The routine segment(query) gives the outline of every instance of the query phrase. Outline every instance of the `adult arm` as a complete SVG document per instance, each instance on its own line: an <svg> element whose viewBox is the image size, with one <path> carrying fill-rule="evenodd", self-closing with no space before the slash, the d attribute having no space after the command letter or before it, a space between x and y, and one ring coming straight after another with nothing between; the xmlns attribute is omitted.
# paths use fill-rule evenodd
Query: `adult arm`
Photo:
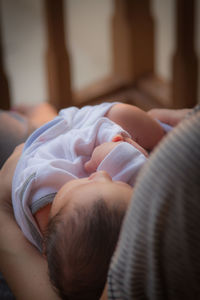
<svg viewBox="0 0 200 300"><path fill-rule="evenodd" d="M37 128L50 121L57 116L57 112L54 106L53 106L47 102L43 102L36 105L29 106L25 105L22 105L14 107L14 111L15 111L20 114L28 120L32 127Z"/></svg>
<svg viewBox="0 0 200 300"><path fill-rule="evenodd" d="M176 126L180 121L184 119L187 114L193 110L191 109L187 109L188 108L184 109L150 109L152 110L148 111L148 115L162 122L172 126Z"/></svg>
<svg viewBox="0 0 200 300"><path fill-rule="evenodd" d="M22 147L20 145L14 152L0 171L0 191L1 189L0 198L0 269L13 293L17 299L24 300L28 299L32 300L39 299L55 300L59 299L53 290L49 281L47 271L47 264L45 260L41 255L25 238L15 221L11 204L11 185L13 173L17 162L21 152Z"/></svg>

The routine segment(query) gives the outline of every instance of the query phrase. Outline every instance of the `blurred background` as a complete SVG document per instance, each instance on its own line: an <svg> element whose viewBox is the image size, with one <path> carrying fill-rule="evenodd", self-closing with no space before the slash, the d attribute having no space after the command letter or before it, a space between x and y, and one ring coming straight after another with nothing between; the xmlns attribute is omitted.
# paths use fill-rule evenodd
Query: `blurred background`
<svg viewBox="0 0 200 300"><path fill-rule="evenodd" d="M166 107L179 107L192 106L198 102L200 97L200 84L198 60L200 53L200 1L184 0L153 0L149 1L143 0L122 1L104 0L69 0L65 1L21 0L0 0L1 52L1 74L7 82L9 89L10 106L22 104L34 104L44 101L49 101L59 108L70 105L82 105L99 101L117 99L138 105L145 109L155 106ZM59 16L63 17L63 21L65 45L62 44L62 35L59 40L60 27L62 24L51 21ZM5 107L6 97L1 91L1 107ZM65 79L63 85L59 83L52 88L59 76ZM134 61L140 61L148 66L137 66ZM62 2L57 6L50 2ZM137 2L143 3L138 8ZM58 26L57 32L52 31ZM143 29L139 24L145 24ZM59 45L66 48L61 50ZM63 93L56 90L61 88ZM134 66L139 69L135 72ZM182 99L186 93L186 99ZM141 41L146 41L143 45ZM140 51L143 56L139 56ZM183 90L188 86L188 90Z"/></svg>

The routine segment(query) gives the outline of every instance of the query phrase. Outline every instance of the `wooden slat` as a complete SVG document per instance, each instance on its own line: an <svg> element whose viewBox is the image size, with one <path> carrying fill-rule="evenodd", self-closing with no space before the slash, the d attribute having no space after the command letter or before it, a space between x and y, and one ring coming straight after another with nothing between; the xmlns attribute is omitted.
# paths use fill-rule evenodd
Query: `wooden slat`
<svg viewBox="0 0 200 300"><path fill-rule="evenodd" d="M0 21L0 108L2 109L6 109L6 110L10 108L10 103L9 86L5 71L4 67L3 56L2 42L1 31L1 19ZM0 13L0 18L1 16L1 11Z"/></svg>
<svg viewBox="0 0 200 300"><path fill-rule="evenodd" d="M177 108L186 107L193 107L197 102L197 86L198 88L197 79L198 63L197 56L194 49L195 25L195 9L197 4L195 0L176 0L176 43L176 51L173 60L173 71L172 92L172 96L173 106Z"/></svg>
<svg viewBox="0 0 200 300"><path fill-rule="evenodd" d="M119 76L128 81L133 82L143 75L154 71L154 25L150 10L150 0L115 0L115 9L113 19L113 70L114 74Z"/></svg>
<svg viewBox="0 0 200 300"><path fill-rule="evenodd" d="M168 108L172 107L171 100L171 84L165 80L161 79L162 78L155 76L157 75L151 76L146 75L137 82L137 89L142 93L151 99L154 100L157 105L163 107L168 107Z"/></svg>
<svg viewBox="0 0 200 300"><path fill-rule="evenodd" d="M47 60L48 84L48 88L49 102L57 108L58 110L64 107L70 106L73 104L72 97L71 84L70 63L69 52L66 46L65 35L64 15L63 8L63 0L45 0L46 25L47 29L47 39L48 43L47 56Z"/></svg>
<svg viewBox="0 0 200 300"><path fill-rule="evenodd" d="M96 103L103 100L104 98L109 99L111 95L118 93L118 91L124 90L128 87L125 81L120 80L120 78L113 76L106 76L106 77L99 81L95 83L93 83L82 89L78 91L74 91L73 95L74 103L74 104L78 106L82 106L91 103Z"/></svg>

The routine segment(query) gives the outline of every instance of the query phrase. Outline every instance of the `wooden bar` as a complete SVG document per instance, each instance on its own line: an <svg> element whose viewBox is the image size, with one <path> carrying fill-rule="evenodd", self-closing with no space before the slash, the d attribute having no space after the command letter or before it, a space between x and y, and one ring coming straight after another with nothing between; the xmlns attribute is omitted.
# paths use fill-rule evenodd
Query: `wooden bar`
<svg viewBox="0 0 200 300"><path fill-rule="evenodd" d="M112 23L113 41L113 70L114 74L129 82L134 82L141 76L148 73L152 73L154 70L154 23L150 11L150 0L114 0L115 9Z"/></svg>
<svg viewBox="0 0 200 300"><path fill-rule="evenodd" d="M53 105L59 110L64 107L71 106L73 101L72 100L71 80L69 52L66 46L65 37L64 13L63 0L45 0L46 25L47 29L47 37L48 45L46 61L47 66L48 80L48 90L49 102Z"/></svg>
<svg viewBox="0 0 200 300"><path fill-rule="evenodd" d="M4 109L6 110L10 109L10 105L11 105L10 101L9 86L5 71L4 67L3 56L2 35L1 37L1 19L0 22L0 109ZM0 13L0 18L1 16L1 11Z"/></svg>
<svg viewBox="0 0 200 300"><path fill-rule="evenodd" d="M196 4L197 4L195 0L176 0L176 42L177 40L176 51L173 60L173 70L172 93L172 98L173 106L176 108L193 107L197 102L197 94L198 84L197 80L198 66L198 62L194 47L195 29L195 14Z"/></svg>

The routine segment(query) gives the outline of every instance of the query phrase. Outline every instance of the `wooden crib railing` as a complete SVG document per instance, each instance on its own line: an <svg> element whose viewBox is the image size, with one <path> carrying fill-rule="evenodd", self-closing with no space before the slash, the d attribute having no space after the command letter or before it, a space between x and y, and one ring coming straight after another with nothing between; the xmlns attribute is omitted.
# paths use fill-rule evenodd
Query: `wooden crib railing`
<svg viewBox="0 0 200 300"><path fill-rule="evenodd" d="M176 0L176 50L172 61L173 77L172 82L165 82L156 76L154 68L155 53L154 44L154 21L150 11L150 0L114 0L114 14L111 21L112 31L112 56L113 60L112 73L102 80L85 88L80 91L72 91L71 81L70 58L67 41L65 39L64 27L63 0L44 0L45 16L47 31L47 47L46 64L48 80L48 100L58 109L73 105L81 106L85 104L98 102L109 99L117 99L122 100L126 99L127 102L135 104L144 109L155 107L173 107L177 108L186 107L193 107L197 102L197 92L198 88L197 79L198 62L194 48L195 26L195 8L197 4L197 0ZM0 107L6 109L10 107L8 84L4 69L2 48L0 43Z"/></svg>

